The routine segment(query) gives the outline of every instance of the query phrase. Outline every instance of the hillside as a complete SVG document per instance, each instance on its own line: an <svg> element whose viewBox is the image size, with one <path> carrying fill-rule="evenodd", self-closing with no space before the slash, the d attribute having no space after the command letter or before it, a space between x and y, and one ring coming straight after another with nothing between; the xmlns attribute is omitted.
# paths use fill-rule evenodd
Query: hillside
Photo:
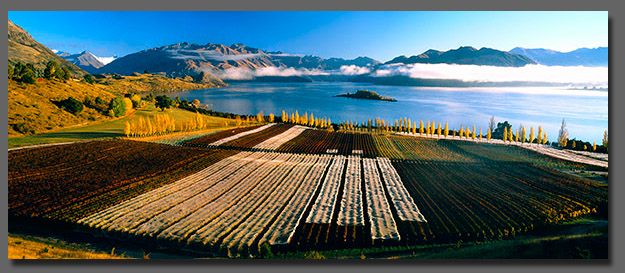
<svg viewBox="0 0 625 273"><path fill-rule="evenodd" d="M70 54L64 52L58 55L68 61L76 65L89 73L94 74L98 73L97 70L105 65L99 60L94 55L86 51L84 51L76 54Z"/></svg>
<svg viewBox="0 0 625 273"><path fill-rule="evenodd" d="M71 71L74 78L82 78L86 73L85 71L57 55L49 49L35 40L33 38L30 34L20 27L14 24L12 21L8 20L8 60L10 64L14 64L18 62L27 63L32 63L36 68L43 69L48 61L54 61L62 67L66 67Z"/></svg>
<svg viewBox="0 0 625 273"><path fill-rule="evenodd" d="M394 64L398 63L409 64L419 63L436 64L444 63L447 64L485 65L492 66L515 67L521 67L529 64L533 64L537 63L525 56L484 47L479 50L469 46L465 46L454 50L444 51L445 52L431 49L419 55L407 57L408 56L399 56L384 64Z"/></svg>
<svg viewBox="0 0 625 273"><path fill-rule="evenodd" d="M241 44L234 44L229 46L209 43L205 45L181 43L144 50L121 57L99 69L98 73L118 73L124 75L129 75L135 72L143 72L147 70L153 73L163 74L174 77L194 76L203 71L208 75L212 75L209 71L223 70L231 68L257 69L267 67L274 67L316 69L324 70L337 69L344 65L369 66L379 64L379 62L367 57L361 57L351 60L347 60L339 58L324 59L317 56L308 55L304 56L274 52L267 52Z"/></svg>
<svg viewBox="0 0 625 273"><path fill-rule="evenodd" d="M524 55L540 64L551 66L595 66L608 67L608 47L588 48L582 48L567 52L562 52L548 49L540 48L529 49L529 48L516 47L508 52Z"/></svg>

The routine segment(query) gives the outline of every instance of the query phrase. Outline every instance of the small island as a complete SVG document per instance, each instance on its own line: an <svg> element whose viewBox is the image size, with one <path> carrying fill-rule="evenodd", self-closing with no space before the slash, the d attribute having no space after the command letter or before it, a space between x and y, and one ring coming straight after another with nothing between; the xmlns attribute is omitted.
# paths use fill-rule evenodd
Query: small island
<svg viewBox="0 0 625 273"><path fill-rule="evenodd" d="M386 101L396 102L398 100L388 97L390 96L382 96L377 93L373 91L367 90L357 90L357 92L353 94L348 93L346 94L336 95L333 97L345 97L359 99L360 99L381 100Z"/></svg>

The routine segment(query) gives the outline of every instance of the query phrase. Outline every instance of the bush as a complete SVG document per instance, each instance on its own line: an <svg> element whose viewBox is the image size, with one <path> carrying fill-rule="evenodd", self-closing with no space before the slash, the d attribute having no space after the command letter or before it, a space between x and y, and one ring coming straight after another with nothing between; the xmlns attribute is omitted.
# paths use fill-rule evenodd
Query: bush
<svg viewBox="0 0 625 273"><path fill-rule="evenodd" d="M135 94L133 94L130 98L130 99L132 102L133 108L135 108L140 107L141 103L141 97L139 95Z"/></svg>
<svg viewBox="0 0 625 273"><path fill-rule="evenodd" d="M111 99L109 103L109 108L108 115L114 117L124 116L126 113L126 104L123 98L121 97L116 97L112 99Z"/></svg>
<svg viewBox="0 0 625 273"><path fill-rule="evenodd" d="M70 97L67 99L63 100L60 102L61 108L75 115L80 112L84 109L83 103L73 98L74 97Z"/></svg>
<svg viewBox="0 0 625 273"><path fill-rule="evenodd" d="M161 110L163 110L167 108L170 108L173 103L172 99L165 95L160 95L162 96L158 96L155 98L156 102L155 106L159 108L161 108Z"/></svg>
<svg viewBox="0 0 625 273"><path fill-rule="evenodd" d="M94 83L94 79L93 79L92 75L88 74L85 74L83 77L83 78L87 83L92 84Z"/></svg>

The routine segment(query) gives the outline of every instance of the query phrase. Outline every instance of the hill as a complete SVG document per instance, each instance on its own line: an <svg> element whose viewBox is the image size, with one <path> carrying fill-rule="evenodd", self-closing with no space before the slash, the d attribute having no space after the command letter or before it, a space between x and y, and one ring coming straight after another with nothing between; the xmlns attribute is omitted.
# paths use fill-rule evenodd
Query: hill
<svg viewBox="0 0 625 273"><path fill-rule="evenodd" d="M525 56L484 47L478 50L470 46L466 46L453 50L445 51L441 51L430 49L419 55L407 57L408 56L399 56L384 64L395 64L399 63L408 64L420 63L435 64L445 63L446 64L456 64L479 65L513 67L521 67L529 64L533 64L537 63Z"/></svg>
<svg viewBox="0 0 625 273"><path fill-rule="evenodd" d="M540 48L529 49L529 48L516 47L508 52L524 55L540 64L551 66L595 66L608 67L608 47L588 48L582 48L567 52L562 52L548 49Z"/></svg>
<svg viewBox="0 0 625 273"><path fill-rule="evenodd" d="M170 45L148 49L119 58L99 69L98 73L118 73L124 75L129 75L135 72L141 72L148 71L174 77L196 76L202 71L208 75L214 77L211 72L220 71L231 68L256 69L268 67L276 67L302 69L314 69L327 70L338 69L344 65L370 66L380 64L376 60L366 57L360 57L350 60L339 58L324 59L318 56L308 55L304 56L291 54L286 54L279 51L273 52L268 52L241 44L226 45L210 43L203 45L184 43Z"/></svg>
<svg viewBox="0 0 625 273"><path fill-rule="evenodd" d="M98 58L88 51L84 51L76 54L71 54L63 52L58 55L68 61L76 65L89 73L94 74L98 73L98 69L104 65Z"/></svg>
<svg viewBox="0 0 625 273"><path fill-rule="evenodd" d="M11 64L15 64L19 62L26 63L32 63L36 68L43 69L48 61L54 61L62 67L68 68L71 72L74 78L82 78L87 72L57 55L49 49L35 40L30 34L20 27L14 24L12 21L8 20L8 62Z"/></svg>

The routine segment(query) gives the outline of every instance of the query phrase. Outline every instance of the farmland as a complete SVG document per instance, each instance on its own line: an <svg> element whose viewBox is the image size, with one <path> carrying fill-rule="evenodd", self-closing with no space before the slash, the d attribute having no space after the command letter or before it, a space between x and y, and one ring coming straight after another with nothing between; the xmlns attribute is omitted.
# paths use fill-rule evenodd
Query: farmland
<svg viewBox="0 0 625 273"><path fill-rule="evenodd" d="M181 146L122 140L100 141L16 150L9 152L9 215L59 220L73 224L81 230L120 239L135 239L148 245L188 249L213 256L236 257L257 257L268 250L277 252L421 245L496 240L544 231L559 223L585 215L607 217L607 186L559 171L567 168L592 169L596 167L549 157L517 146L344 132L310 129L298 125L269 124L217 132L186 141Z"/></svg>

